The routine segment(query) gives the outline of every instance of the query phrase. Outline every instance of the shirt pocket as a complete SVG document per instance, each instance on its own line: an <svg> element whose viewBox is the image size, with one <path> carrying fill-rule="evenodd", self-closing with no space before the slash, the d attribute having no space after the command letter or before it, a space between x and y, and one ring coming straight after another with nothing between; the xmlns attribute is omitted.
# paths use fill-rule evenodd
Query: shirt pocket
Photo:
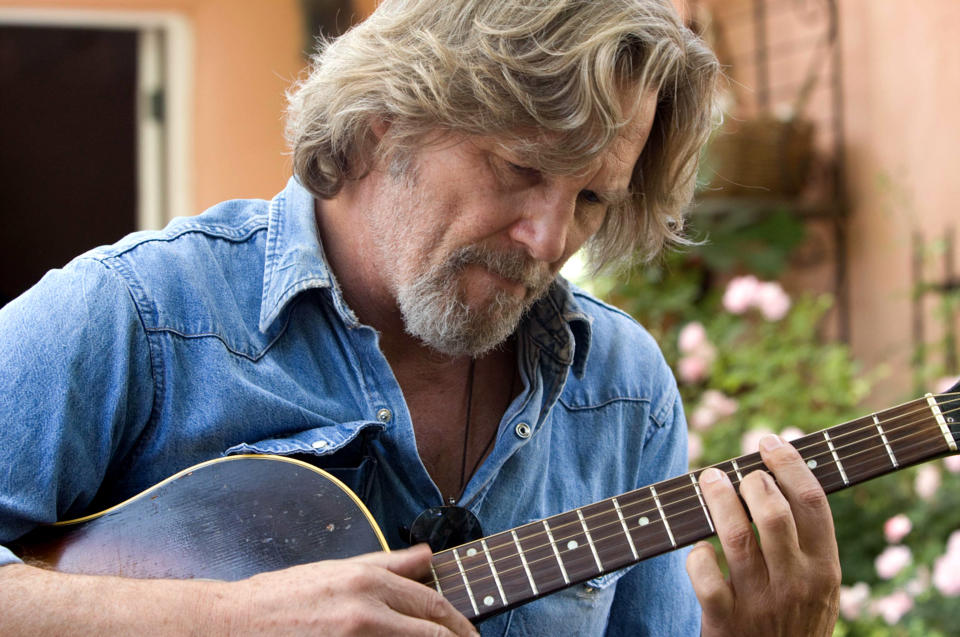
<svg viewBox="0 0 960 637"><path fill-rule="evenodd" d="M245 442L232 446L223 452L224 456L250 454L279 455L304 461L327 472L342 482L362 500L366 500L377 470L377 460L369 449L369 442L383 432L385 426L380 422L357 421L319 427L303 431L284 438L271 438L249 443Z"/></svg>

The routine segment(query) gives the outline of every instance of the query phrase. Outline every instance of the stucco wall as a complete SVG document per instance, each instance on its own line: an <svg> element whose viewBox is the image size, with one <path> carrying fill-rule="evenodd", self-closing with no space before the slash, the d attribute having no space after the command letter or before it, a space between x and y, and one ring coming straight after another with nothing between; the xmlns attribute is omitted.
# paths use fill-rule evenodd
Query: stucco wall
<svg viewBox="0 0 960 637"><path fill-rule="evenodd" d="M869 363L889 362L893 374L883 385L894 397L910 389L908 363L911 351L910 274L910 239L912 231L920 229L928 241L942 237L945 229L960 222L957 206L960 196L960 183L956 176L960 146L960 120L957 116L960 99L960 56L957 52L956 33L960 32L960 3L950 0L917 0L908 4L891 0L840 0L845 85L846 119L847 184L853 206L849 229L850 283L852 306L852 341L855 351ZM942 278L941 259L934 257L927 264L927 277ZM934 312L928 307L927 322L932 338L937 336Z"/></svg>
<svg viewBox="0 0 960 637"><path fill-rule="evenodd" d="M30 9L87 9L117 11L170 11L184 15L192 25L194 43L193 92L193 131L192 148L194 205L197 211L224 199L238 197L270 197L283 187L290 173L290 166L283 137L284 90L303 68L301 19L298 0L35 0L16 2L0 0L0 6Z"/></svg>

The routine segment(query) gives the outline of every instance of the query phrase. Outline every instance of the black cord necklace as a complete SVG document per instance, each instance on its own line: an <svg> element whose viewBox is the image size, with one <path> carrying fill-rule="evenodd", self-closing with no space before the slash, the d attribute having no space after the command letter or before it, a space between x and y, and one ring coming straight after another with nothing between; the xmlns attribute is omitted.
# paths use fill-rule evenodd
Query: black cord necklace
<svg viewBox="0 0 960 637"><path fill-rule="evenodd" d="M493 445L499 430L499 423L494 429L493 433L467 474L467 467L472 415L472 405L476 360L471 358L468 371L466 394L467 400L460 475L457 500L462 496L467 480L474 474ZM504 411L508 407L513 398L513 394L515 386L516 371L511 376L511 382ZM449 502L454 503L455 499L451 497Z"/></svg>

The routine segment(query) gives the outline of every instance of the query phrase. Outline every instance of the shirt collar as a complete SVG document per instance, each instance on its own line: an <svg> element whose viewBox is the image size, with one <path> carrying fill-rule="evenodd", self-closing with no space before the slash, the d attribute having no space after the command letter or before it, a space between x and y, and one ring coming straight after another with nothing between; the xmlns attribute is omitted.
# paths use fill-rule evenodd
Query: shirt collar
<svg viewBox="0 0 960 637"><path fill-rule="evenodd" d="M531 308L525 325L530 337L537 346L555 361L564 366L572 366L572 370L578 378L583 378L591 341L592 317L584 312L574 295L569 281L559 276L551 286L547 294Z"/></svg>
<svg viewBox="0 0 960 637"><path fill-rule="evenodd" d="M270 203L269 209L259 327L264 333L281 313L285 306L300 292L313 288L330 288L333 280L321 247L314 212L314 197L292 176L285 188Z"/></svg>
<svg viewBox="0 0 960 637"><path fill-rule="evenodd" d="M335 278L328 265L319 239L314 210L314 197L292 176L284 190L271 201L269 209L259 329L265 333L290 301L301 292L313 288L337 290ZM567 281L559 276L545 296L532 307L525 322L530 336L538 346L559 364L572 367L577 377L582 377L590 345L592 320L578 304ZM343 319L350 323L357 323L356 318L343 301L339 294L335 294L335 302Z"/></svg>

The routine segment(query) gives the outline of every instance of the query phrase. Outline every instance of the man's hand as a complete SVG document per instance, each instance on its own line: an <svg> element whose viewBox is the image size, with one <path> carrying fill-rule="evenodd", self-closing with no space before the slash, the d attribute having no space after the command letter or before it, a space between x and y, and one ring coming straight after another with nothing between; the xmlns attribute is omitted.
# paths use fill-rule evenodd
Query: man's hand
<svg viewBox="0 0 960 637"><path fill-rule="evenodd" d="M424 545L401 551L371 554L350 559L319 562L266 573L236 582L189 580L142 580L117 577L65 574L17 564L0 567L0 635L191 635L318 635L338 637L353 635L399 635L409 637L472 637L478 634L472 624L436 591L414 580L428 574L431 551Z"/></svg>
<svg viewBox="0 0 960 637"><path fill-rule="evenodd" d="M246 612L239 623L229 626L228 633L251 633L261 635L322 635L334 637L355 635L466 636L479 635L472 624L435 590L415 581L429 574L430 549L425 544L409 549L387 553L375 553L351 559L319 562L255 576L246 580L226 585L225 590L240 589Z"/></svg>
<svg viewBox="0 0 960 637"><path fill-rule="evenodd" d="M760 444L763 461L777 479L777 484L765 471L755 471L744 477L739 490L755 522L759 541L728 477L719 470L707 469L700 475L700 484L729 567L729 580L724 580L713 546L706 542L696 545L687 560L687 570L703 610L702 636L783 636L812 637L829 636L837 617L840 580L840 566L832 519L825 493L796 450L773 435L764 438Z"/></svg>

